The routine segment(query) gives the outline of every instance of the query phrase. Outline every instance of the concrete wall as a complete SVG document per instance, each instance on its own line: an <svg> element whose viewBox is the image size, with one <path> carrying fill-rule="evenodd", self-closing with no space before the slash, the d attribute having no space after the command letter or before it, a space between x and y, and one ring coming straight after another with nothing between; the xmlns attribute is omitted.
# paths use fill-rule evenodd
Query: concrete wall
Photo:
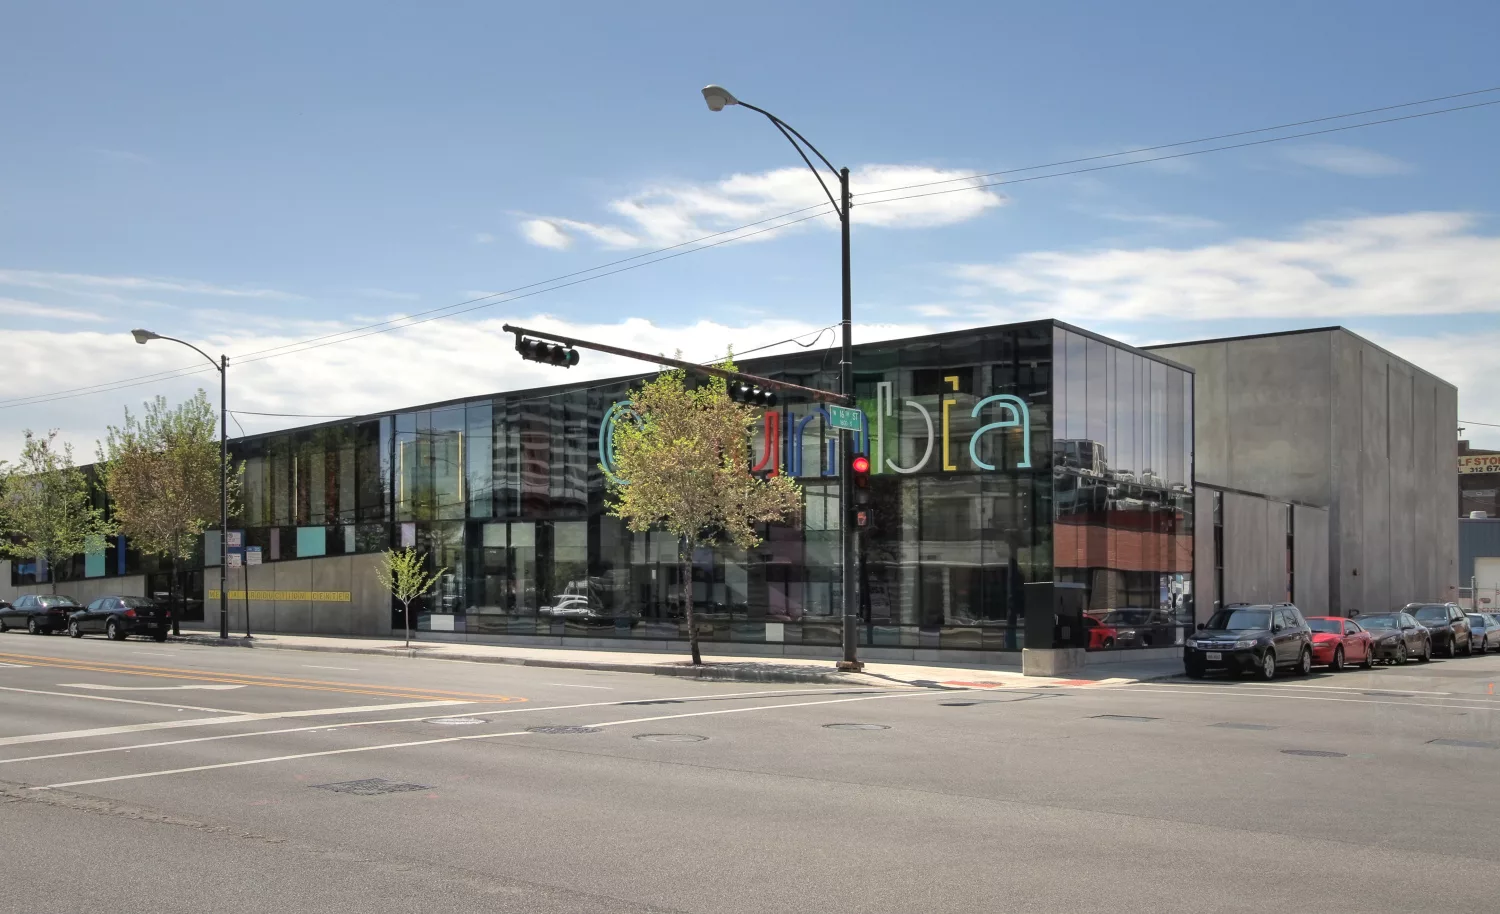
<svg viewBox="0 0 1500 914"><path fill-rule="evenodd" d="M1306 615L1324 615L1330 612L1329 589L1329 557L1330 547L1329 524L1330 513L1325 509L1294 505L1292 509L1294 521L1294 565L1295 575L1293 601Z"/></svg>
<svg viewBox="0 0 1500 914"><path fill-rule="evenodd" d="M1193 578L1195 623L1206 621L1217 607L1215 603L1217 594L1213 513L1213 490L1199 485L1194 492L1194 567Z"/></svg>
<svg viewBox="0 0 1500 914"><path fill-rule="evenodd" d="M64 582L57 584L56 592L70 596L81 603L86 604L101 596L110 595L145 596L145 576L133 575L122 577L106 577ZM53 593L53 585L45 583L35 586L14 587L10 585L11 575L11 565L9 561L0 561L0 597L10 601L22 593Z"/></svg>
<svg viewBox="0 0 1500 914"><path fill-rule="evenodd" d="M1286 503L1225 491L1223 498L1224 530L1224 602L1272 603L1286 600L1287 580L1286 557Z"/></svg>
<svg viewBox="0 0 1500 914"><path fill-rule="evenodd" d="M1195 482L1258 493L1274 499L1328 505L1332 495L1329 475L1331 387L1330 347L1334 332L1327 330L1276 336L1153 347L1151 351L1195 369Z"/></svg>
<svg viewBox="0 0 1500 914"><path fill-rule="evenodd" d="M375 570L381 559L377 553L286 561L245 568L230 569L229 588L232 593L245 590L245 575L248 570L250 592L348 592L350 601L254 600L249 601L250 632L382 636L391 634L390 596L376 583ZM245 632L245 600L236 597L230 601L229 613L231 633ZM217 606L211 600L203 623L193 623L194 627L217 630Z"/></svg>
<svg viewBox="0 0 1500 914"><path fill-rule="evenodd" d="M1387 610L1409 602L1456 599L1458 582L1457 515L1457 391L1453 386L1353 334L1340 330L1334 336L1333 440L1337 443L1332 455L1333 498L1330 503L1330 603L1341 612Z"/></svg>

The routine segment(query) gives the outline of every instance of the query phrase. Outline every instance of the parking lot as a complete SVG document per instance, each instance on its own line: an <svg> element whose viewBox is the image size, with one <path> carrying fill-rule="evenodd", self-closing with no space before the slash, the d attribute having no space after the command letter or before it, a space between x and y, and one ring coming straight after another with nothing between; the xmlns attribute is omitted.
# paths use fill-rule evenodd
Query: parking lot
<svg viewBox="0 0 1500 914"><path fill-rule="evenodd" d="M80 641L15 633L0 636L1 879L15 911L76 911L97 903L119 911L263 911L268 885L294 910L410 911L419 904L502 911L1261 911L1496 911L1500 895L1483 871L1492 864L1500 794L1487 787L1500 757L1500 655L1255 682L1241 679L1167 680L1117 688L881 689L700 682L660 677L347 655L237 650L175 643Z"/></svg>

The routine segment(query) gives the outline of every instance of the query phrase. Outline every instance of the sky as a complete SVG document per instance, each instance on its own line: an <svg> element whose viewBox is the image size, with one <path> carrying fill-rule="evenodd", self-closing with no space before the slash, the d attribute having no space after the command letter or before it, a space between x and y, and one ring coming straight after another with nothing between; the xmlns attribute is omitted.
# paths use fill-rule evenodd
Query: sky
<svg viewBox="0 0 1500 914"><path fill-rule="evenodd" d="M1465 438L1500 449L1500 187L1495 180L1500 104L1198 155L1184 152L1500 100L1500 91L1143 154L1140 149L1500 87L1499 3L901 3L618 4L0 2L0 459L17 454L23 431L57 429L85 462L108 427L153 395L179 401L203 386L216 401L218 376L200 355L169 342L135 345L128 330L141 326L227 356L232 435L497 391L638 372L640 365L589 353L569 371L520 361L501 325L507 321L689 358L832 344L839 308L838 229L814 176L769 121L742 107L710 113L698 90L714 82L783 118L853 175L853 304L857 341L1053 316L1137 345L1341 324L1457 385Z"/></svg>

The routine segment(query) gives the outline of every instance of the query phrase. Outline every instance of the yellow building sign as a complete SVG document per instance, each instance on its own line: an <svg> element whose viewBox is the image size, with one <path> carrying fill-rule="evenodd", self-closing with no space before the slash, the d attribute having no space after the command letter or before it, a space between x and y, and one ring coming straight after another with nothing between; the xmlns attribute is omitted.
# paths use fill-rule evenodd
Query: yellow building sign
<svg viewBox="0 0 1500 914"><path fill-rule="evenodd" d="M260 590L251 590L248 599L255 601L296 601L319 602L351 602L351 592L280 591ZM228 592L229 600L244 600L247 596L245 590L232 590ZM220 591L216 589L207 590L207 600L211 601L219 599Z"/></svg>

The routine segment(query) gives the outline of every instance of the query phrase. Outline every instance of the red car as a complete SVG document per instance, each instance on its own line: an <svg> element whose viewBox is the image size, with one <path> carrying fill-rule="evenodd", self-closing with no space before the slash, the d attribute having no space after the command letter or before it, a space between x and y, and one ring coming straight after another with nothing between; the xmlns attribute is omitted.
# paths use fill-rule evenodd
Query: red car
<svg viewBox="0 0 1500 914"><path fill-rule="evenodd" d="M1350 664L1358 663L1365 669L1372 668L1374 661L1374 644L1372 636L1354 620L1337 617L1307 617L1307 622L1312 631L1313 664L1325 666L1336 673Z"/></svg>

